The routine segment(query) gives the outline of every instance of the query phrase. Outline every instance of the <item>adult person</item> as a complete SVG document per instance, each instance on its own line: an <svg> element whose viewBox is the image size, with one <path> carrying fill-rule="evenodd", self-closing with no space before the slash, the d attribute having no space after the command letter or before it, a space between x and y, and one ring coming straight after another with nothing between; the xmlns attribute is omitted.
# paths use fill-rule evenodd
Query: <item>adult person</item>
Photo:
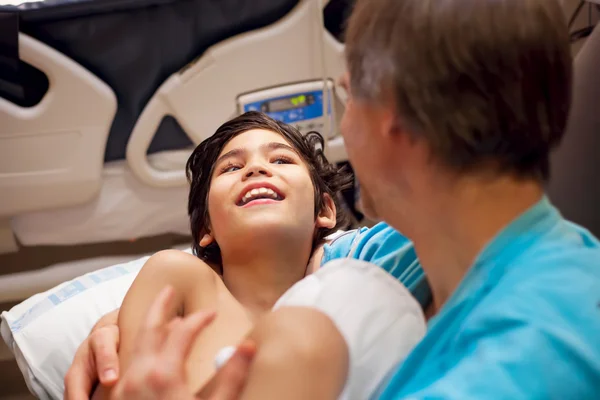
<svg viewBox="0 0 600 400"><path fill-rule="evenodd" d="M371 214L383 219L412 240L432 288L437 314L430 322L427 335L381 389L381 399L560 398L594 399L600 395L600 243L588 231L565 220L544 195L543 184L549 177L549 154L560 142L566 125L570 103L572 63L564 14L558 0L371 0L357 2L346 36L347 84L350 93L342 128L349 156L359 179L364 203Z"/></svg>
<svg viewBox="0 0 600 400"><path fill-rule="evenodd" d="M560 142L568 116L571 86L571 59L566 22L558 0L358 0L349 22L346 43L348 74L344 80L350 94L341 126L350 159L361 184L362 203L368 215L383 219L411 239L431 285L436 313L423 340L376 393L381 399L558 398L596 399L600 394L600 243L587 230L565 221L544 195L543 184L549 177L549 154Z"/></svg>

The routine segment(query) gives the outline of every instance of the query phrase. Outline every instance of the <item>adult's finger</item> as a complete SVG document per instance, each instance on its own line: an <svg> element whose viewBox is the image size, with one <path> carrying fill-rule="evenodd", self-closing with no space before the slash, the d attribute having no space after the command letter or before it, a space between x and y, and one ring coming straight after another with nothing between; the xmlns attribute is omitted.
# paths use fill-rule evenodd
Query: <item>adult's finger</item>
<svg viewBox="0 0 600 400"><path fill-rule="evenodd" d="M156 352L163 341L166 334L166 329L161 329L165 326L167 319L168 311L174 298L174 292L172 286L166 286L158 295L147 312L144 323L138 334L138 340L135 353L139 356L143 354Z"/></svg>
<svg viewBox="0 0 600 400"><path fill-rule="evenodd" d="M90 345L98 376L103 385L111 386L118 380L119 372L119 361L118 357L119 337L119 328L115 325L101 327L90 335Z"/></svg>
<svg viewBox="0 0 600 400"><path fill-rule="evenodd" d="M65 377L65 385L64 400L88 400L94 386L98 380L96 370L91 359L89 338L84 341L75 354L72 364Z"/></svg>
<svg viewBox="0 0 600 400"><path fill-rule="evenodd" d="M211 396L206 400L237 400L243 391L256 350L254 342L247 340L238 346L235 353L226 364L218 372L215 381Z"/></svg>
<svg viewBox="0 0 600 400"><path fill-rule="evenodd" d="M152 329L160 327L164 325L167 320L167 316L170 304L173 300L174 291L172 287L168 285L160 291L157 297L150 307L146 316L145 323L145 327L148 329Z"/></svg>
<svg viewBox="0 0 600 400"><path fill-rule="evenodd" d="M165 346L165 362L169 363L173 368L184 367L192 346L199 334L213 321L216 314L212 311L201 311L188 316L177 325L173 329L170 333Z"/></svg>

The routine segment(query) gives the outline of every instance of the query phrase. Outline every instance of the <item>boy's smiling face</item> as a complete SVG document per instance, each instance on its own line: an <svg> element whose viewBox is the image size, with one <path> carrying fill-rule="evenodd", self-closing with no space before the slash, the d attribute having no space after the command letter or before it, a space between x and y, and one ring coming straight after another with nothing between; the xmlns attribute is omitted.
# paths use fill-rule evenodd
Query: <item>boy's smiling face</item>
<svg viewBox="0 0 600 400"><path fill-rule="evenodd" d="M317 228L335 226L335 208L324 216L320 214L315 220L315 191L307 165L294 148L278 133L262 129L253 129L237 135L226 144L219 155L213 171L208 198L208 207L211 233L201 245L206 246L206 240L216 240L223 254L246 243L250 244L257 238L268 240L276 235L312 244L312 239Z"/></svg>

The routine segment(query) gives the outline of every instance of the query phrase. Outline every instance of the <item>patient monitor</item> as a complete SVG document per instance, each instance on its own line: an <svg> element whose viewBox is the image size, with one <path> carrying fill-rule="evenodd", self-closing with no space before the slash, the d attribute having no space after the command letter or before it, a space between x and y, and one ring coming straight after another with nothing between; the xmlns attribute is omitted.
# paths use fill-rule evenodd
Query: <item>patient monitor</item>
<svg viewBox="0 0 600 400"><path fill-rule="evenodd" d="M294 126L301 132L305 134L311 131L316 131L322 134L325 139L325 152L331 162L341 162L347 160L343 140L339 134L340 111L343 105L336 93L332 79L326 80L316 80L277 86L244 94L238 97L238 109L240 113L251 111L259 111L267 114L273 118Z"/></svg>

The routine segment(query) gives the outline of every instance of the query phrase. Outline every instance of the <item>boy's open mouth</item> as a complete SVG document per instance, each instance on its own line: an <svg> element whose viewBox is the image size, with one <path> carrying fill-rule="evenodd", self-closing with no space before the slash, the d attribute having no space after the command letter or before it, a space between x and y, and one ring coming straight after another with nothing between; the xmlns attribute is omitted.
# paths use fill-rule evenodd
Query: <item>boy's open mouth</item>
<svg viewBox="0 0 600 400"><path fill-rule="evenodd" d="M264 186L254 187L245 191L245 194L238 200L237 205L240 206L244 206L257 201L261 200L280 201L284 199L284 196L279 193L274 189L270 187ZM264 203L268 203L270 201L261 201Z"/></svg>

